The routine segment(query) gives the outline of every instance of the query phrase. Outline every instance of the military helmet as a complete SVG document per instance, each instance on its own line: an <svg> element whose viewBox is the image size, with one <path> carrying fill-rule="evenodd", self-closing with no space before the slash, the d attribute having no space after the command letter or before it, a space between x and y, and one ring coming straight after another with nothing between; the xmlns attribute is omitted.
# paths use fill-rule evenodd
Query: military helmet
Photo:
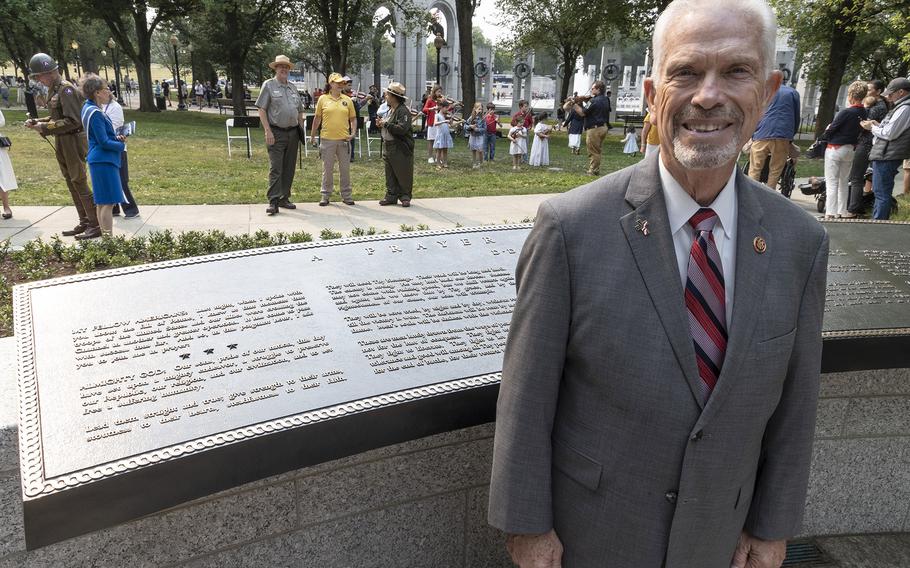
<svg viewBox="0 0 910 568"><path fill-rule="evenodd" d="M36 75L52 71L58 69L58 64L52 57L44 53L37 53L29 60L29 66L30 76L36 76Z"/></svg>

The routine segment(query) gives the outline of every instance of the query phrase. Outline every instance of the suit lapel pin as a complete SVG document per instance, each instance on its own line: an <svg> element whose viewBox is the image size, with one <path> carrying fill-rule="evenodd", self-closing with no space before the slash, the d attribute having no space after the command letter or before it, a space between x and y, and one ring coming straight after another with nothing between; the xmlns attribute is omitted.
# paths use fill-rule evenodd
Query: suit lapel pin
<svg viewBox="0 0 910 568"><path fill-rule="evenodd" d="M761 237L755 237L753 241L753 245L754 249L758 254L762 254L766 252L767 248L767 244L765 240Z"/></svg>
<svg viewBox="0 0 910 568"><path fill-rule="evenodd" d="M649 232L648 221L640 218L637 218L635 224L635 229L641 232L644 236L648 236Z"/></svg>

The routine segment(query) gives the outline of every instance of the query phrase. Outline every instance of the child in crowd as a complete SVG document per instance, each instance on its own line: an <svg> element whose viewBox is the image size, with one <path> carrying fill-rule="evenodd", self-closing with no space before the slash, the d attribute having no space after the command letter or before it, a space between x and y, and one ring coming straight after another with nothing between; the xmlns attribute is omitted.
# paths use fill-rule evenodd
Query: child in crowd
<svg viewBox="0 0 910 568"><path fill-rule="evenodd" d="M524 156L527 152L527 129L523 126L523 122L521 118L513 118L511 122L511 129L509 130L508 137L510 141L510 153L512 156L513 166L513 170L520 170L519 166L522 161Z"/></svg>
<svg viewBox="0 0 910 568"><path fill-rule="evenodd" d="M454 147L454 142L449 128L451 113L448 103L445 100L437 103L438 108L435 119L436 135L433 146L436 153L435 161L437 170L448 169L448 149Z"/></svg>
<svg viewBox="0 0 910 568"><path fill-rule="evenodd" d="M639 147L634 126L630 126L625 137L622 141L624 144L623 153L634 156L638 154Z"/></svg>
<svg viewBox="0 0 910 568"><path fill-rule="evenodd" d="M465 128L469 136L469 147L472 153L473 162L471 168L476 169L481 167L484 155L484 149L486 134L486 122L484 118L484 110L482 102L476 102L473 107L472 113L469 118L465 123Z"/></svg>
<svg viewBox="0 0 910 568"><path fill-rule="evenodd" d="M567 127L568 135L568 146L574 155L580 155L581 138L584 127L584 117L580 116L574 111L574 107L570 106L566 112L566 118L563 124ZM567 105L572 105L570 101Z"/></svg>
<svg viewBox="0 0 910 568"><path fill-rule="evenodd" d="M549 155L548 142L552 127L544 122L548 119L548 113L540 113L536 118L536 124L533 131L533 137L529 160L528 161L530 166L545 166L549 165Z"/></svg>

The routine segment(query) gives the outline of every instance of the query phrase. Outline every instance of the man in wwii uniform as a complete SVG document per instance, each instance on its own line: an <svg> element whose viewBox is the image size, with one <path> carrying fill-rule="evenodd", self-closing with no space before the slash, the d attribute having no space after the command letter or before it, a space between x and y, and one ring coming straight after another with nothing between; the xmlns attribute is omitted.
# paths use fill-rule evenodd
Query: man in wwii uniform
<svg viewBox="0 0 910 568"><path fill-rule="evenodd" d="M86 166L87 140L82 127L81 112L84 100L78 89L71 83L60 76L57 63L47 54L39 53L32 57L29 64L30 76L48 88L48 101L49 117L43 118L31 117L24 125L44 136L53 136L55 140L56 157L62 174L66 182L79 217L79 222L73 229L61 232L65 236L74 236L78 239L89 239L101 236L93 198L87 182Z"/></svg>
<svg viewBox="0 0 910 568"><path fill-rule="evenodd" d="M765 0L674 0L658 19L653 36L654 74L643 83L648 104L661 134L660 149L638 164L543 202L515 269L518 292L505 353L497 412L489 512L490 523L508 533L507 548L520 567L779 568L786 554L786 540L800 531L807 489L819 383L828 242L823 226L797 206L737 170L739 152L783 80L775 66L776 18Z"/></svg>
<svg viewBox="0 0 910 568"><path fill-rule="evenodd" d="M292 66L290 59L284 55L279 55L269 65L275 72L275 76L263 83L256 104L267 144L270 165L269 180L267 195L269 205L266 210L268 215L275 215L279 208L296 209L296 205L290 201L291 189L294 178L303 118L303 104L295 86L287 80Z"/></svg>

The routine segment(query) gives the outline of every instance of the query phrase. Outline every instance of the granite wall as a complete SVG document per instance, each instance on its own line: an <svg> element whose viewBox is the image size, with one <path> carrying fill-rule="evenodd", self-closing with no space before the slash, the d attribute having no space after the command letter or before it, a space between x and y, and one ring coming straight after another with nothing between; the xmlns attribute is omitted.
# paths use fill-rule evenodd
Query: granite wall
<svg viewBox="0 0 910 568"><path fill-rule="evenodd" d="M269 567L511 567L504 552L502 535L486 526L485 518L493 429L491 423L371 451L252 483L108 529L28 552L24 548L16 440L15 378L12 341L0 339L0 568L58 566L184 566L196 568ZM815 453L804 533L821 534L910 531L910 370L823 375Z"/></svg>

